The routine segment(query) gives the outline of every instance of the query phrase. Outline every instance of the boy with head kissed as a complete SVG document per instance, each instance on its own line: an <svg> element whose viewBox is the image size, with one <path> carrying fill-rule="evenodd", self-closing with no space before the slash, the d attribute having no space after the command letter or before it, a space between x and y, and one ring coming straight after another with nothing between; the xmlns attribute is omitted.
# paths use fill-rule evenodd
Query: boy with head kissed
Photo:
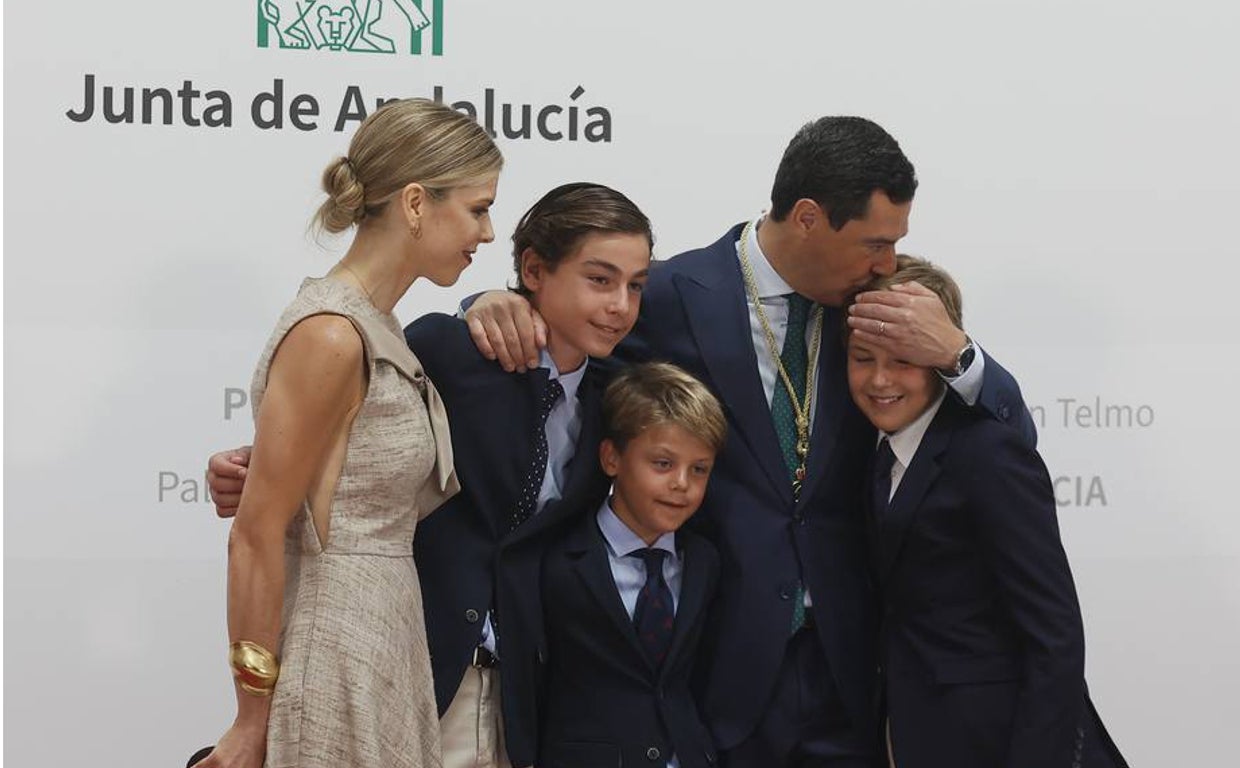
<svg viewBox="0 0 1240 768"><path fill-rule="evenodd" d="M1125 765L1088 699L1084 678L1083 624L1067 558L1060 540L1052 483L1040 456L1016 432L966 406L931 368L909 362L863 339L855 331L847 333L848 383L854 402L879 432L873 455L867 520L883 604L879 654L888 716L888 757L896 768L995 768L999 766L1078 766L1108 768ZM961 327L961 293L949 274L922 259L899 255L895 272L871 283L867 290L884 291L914 281L938 296L955 326Z"/></svg>

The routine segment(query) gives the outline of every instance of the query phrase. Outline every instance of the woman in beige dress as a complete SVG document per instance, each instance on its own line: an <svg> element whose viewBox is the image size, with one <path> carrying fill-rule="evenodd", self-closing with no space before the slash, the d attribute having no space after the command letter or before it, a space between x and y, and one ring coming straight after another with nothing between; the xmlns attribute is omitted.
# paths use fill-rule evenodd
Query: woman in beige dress
<svg viewBox="0 0 1240 768"><path fill-rule="evenodd" d="M247 480L229 540L228 630L238 706L235 721L200 767L206 768L360 768L435 768L440 765L437 719L418 580L410 553L416 522L457 490L444 411L435 391L405 343L392 309L416 278L424 277L441 286L454 283L479 244L494 239L489 216L503 159L490 138L475 122L447 107L423 100L404 100L379 109L360 125L347 154L328 165L322 180L328 196L316 216L321 228L333 233L357 227L346 254L325 277L307 280L282 316L258 364L252 386L256 434Z"/></svg>

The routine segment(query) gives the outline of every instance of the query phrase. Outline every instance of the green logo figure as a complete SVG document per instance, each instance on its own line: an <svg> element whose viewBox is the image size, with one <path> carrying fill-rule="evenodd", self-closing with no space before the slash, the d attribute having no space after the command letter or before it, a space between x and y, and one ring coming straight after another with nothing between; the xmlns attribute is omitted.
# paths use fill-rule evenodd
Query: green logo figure
<svg viewBox="0 0 1240 768"><path fill-rule="evenodd" d="M400 13L385 13L385 0L257 0L257 47L268 48L273 37L281 49L324 50L395 54L398 49L405 50L404 42L407 34L409 55L421 55L423 51L423 33L429 31L431 42L431 55L441 56L443 52L443 0L390 0Z"/></svg>

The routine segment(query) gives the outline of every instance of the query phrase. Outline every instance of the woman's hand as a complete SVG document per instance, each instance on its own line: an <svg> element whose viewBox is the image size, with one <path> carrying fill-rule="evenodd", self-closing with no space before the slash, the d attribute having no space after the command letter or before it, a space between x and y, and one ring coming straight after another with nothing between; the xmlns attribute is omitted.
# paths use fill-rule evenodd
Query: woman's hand
<svg viewBox="0 0 1240 768"><path fill-rule="evenodd" d="M223 735L212 752L193 768L263 768L266 744L266 725L252 726L239 722L234 722L233 726Z"/></svg>

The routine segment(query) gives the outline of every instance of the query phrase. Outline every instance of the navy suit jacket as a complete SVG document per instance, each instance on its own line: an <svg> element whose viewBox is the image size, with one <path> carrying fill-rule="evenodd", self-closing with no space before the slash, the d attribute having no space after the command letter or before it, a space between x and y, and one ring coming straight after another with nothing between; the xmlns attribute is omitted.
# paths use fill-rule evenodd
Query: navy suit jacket
<svg viewBox="0 0 1240 768"><path fill-rule="evenodd" d="M1052 483L1040 456L1013 431L967 407L949 393L936 414L887 509L872 515L874 559L884 599L881 649L895 762L899 768L1098 768L1125 765L1088 700L1084 679L1084 642L1082 620L1069 565L1060 540Z"/></svg>
<svg viewBox="0 0 1240 768"><path fill-rule="evenodd" d="M536 576L496 566L500 548L513 540L529 540L545 525L535 525L541 518L560 519L565 513L600 504L610 486L599 465L597 447L601 439L600 408L603 374L591 363L577 392L583 421L577 451L569 465L563 495L513 532L510 517L532 457L536 406L549 378L545 368L522 374L509 374L477 352L463 320L435 313L418 319L405 329L406 340L441 394L449 416L455 465L463 489L419 524L413 543L414 558L420 577L438 708L441 716L449 706L480 639L486 612L494 606L498 618L501 688L506 747L514 765L532 765L535 758L537 727L532 710L523 704L533 696L517 656L524 652L520 638L542 619L524 593L537 589Z"/></svg>
<svg viewBox="0 0 1240 768"><path fill-rule="evenodd" d="M757 366L744 289L735 246L742 227L738 224L710 247L683 253L651 270L636 328L617 351L629 360L664 360L680 365L707 383L723 402L729 425L728 441L716 461L703 506L690 523L717 547L722 565L718 596L704 643L706 665L701 676L704 716L720 749L730 749L753 732L769 701L789 638L798 576L802 573L812 596L816 631L843 700L859 729L877 734L877 595L870 575L864 503L868 462L877 434L853 404L847 390L840 310L828 308L822 336L815 416L805 480L799 500L795 501ZM1015 381L992 357L987 359L979 407L1034 442L1033 426Z"/></svg>
<svg viewBox="0 0 1240 768"><path fill-rule="evenodd" d="M715 763L715 752L690 690L690 676L709 600L715 589L719 567L716 551L704 538L683 529L676 534L676 544L683 558L682 582L669 654L660 667L654 667L645 655L613 579L605 542L595 519L596 506L578 517L559 541L547 548L543 559L542 590L546 643L539 709L543 723L539 768L615 768L619 766L664 766L674 751L682 768L704 768Z"/></svg>

